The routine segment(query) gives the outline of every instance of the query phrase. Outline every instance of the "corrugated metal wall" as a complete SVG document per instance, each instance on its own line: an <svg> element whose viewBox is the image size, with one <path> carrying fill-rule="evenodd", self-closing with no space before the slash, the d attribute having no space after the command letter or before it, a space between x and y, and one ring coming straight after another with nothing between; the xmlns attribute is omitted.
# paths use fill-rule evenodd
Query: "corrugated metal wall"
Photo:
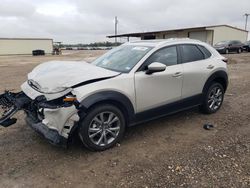
<svg viewBox="0 0 250 188"><path fill-rule="evenodd" d="M36 49L43 50L44 50L46 54L51 54L53 50L53 40L51 39L1 39L0 37L0 55L31 55L33 50L38 50Z"/></svg>
<svg viewBox="0 0 250 188"><path fill-rule="evenodd" d="M210 27L209 29L215 30L214 31L213 44L215 44L221 41L228 40L240 40L241 42L245 42L247 39L248 33L244 31L239 30L232 28L224 26L220 26L222 27Z"/></svg>

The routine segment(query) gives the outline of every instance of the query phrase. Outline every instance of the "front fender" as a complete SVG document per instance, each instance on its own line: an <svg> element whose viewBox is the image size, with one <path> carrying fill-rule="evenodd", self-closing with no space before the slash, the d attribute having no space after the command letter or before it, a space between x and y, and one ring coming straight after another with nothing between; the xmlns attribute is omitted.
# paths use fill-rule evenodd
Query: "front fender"
<svg viewBox="0 0 250 188"><path fill-rule="evenodd" d="M128 97L121 93L116 91L103 91L91 95L81 101L79 108L85 111L95 104L106 102L114 102L120 105L118 106L124 108L121 110L125 110L129 120L130 121L132 120L135 114L135 110L132 103L131 102Z"/></svg>

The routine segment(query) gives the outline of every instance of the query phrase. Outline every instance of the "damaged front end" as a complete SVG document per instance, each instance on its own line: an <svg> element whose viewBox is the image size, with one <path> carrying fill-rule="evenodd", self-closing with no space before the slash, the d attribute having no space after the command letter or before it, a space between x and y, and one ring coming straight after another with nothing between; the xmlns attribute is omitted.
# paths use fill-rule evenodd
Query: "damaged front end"
<svg viewBox="0 0 250 188"><path fill-rule="evenodd" d="M26 121L35 131L39 133L47 139L51 143L55 145L59 145L66 146L67 144L68 138L76 122L80 121L77 112L78 103L72 95L67 95L51 101L47 101L47 99L42 95L37 97L33 100L28 97L24 92L15 93L7 91L4 94L0 95L0 125L4 127L8 127L16 123L17 119L12 117L20 110L22 110L27 114Z"/></svg>

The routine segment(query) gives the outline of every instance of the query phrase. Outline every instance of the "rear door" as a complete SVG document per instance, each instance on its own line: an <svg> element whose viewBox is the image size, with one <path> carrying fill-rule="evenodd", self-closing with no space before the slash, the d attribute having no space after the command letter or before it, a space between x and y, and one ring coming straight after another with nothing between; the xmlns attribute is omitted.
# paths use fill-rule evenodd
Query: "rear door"
<svg viewBox="0 0 250 188"><path fill-rule="evenodd" d="M229 45L229 51L233 52L237 50L237 42L235 41L231 41Z"/></svg>
<svg viewBox="0 0 250 188"><path fill-rule="evenodd" d="M208 76L214 68L215 66L213 62L211 60L211 54L205 47L197 45L191 44L182 44L184 45L179 45L179 46L181 53L181 59L183 66L183 83L182 94L182 98L186 98L200 94L201 94L205 83Z"/></svg>

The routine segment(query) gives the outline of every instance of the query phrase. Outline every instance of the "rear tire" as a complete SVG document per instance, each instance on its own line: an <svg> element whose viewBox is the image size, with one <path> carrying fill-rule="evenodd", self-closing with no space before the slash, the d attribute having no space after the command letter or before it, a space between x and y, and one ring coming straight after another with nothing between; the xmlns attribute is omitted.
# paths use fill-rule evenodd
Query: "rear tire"
<svg viewBox="0 0 250 188"><path fill-rule="evenodd" d="M93 107L84 118L82 122L80 122L79 135L82 142L87 148L93 151L102 151L110 148L117 144L121 140L123 136L125 131L126 123L124 116L121 110L115 106L110 104L104 104L98 105Z"/></svg>
<svg viewBox="0 0 250 188"><path fill-rule="evenodd" d="M201 111L206 114L211 114L217 112L220 108L223 102L224 98L224 92L225 92L223 87L220 83L214 82L208 87L208 88L204 94L202 105L200 107Z"/></svg>

